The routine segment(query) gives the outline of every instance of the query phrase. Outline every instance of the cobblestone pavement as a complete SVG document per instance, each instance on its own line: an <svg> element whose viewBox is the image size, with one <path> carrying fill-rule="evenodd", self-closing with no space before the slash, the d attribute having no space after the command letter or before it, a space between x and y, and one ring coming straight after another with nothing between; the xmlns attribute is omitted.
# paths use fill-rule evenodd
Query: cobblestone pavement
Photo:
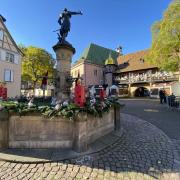
<svg viewBox="0 0 180 180"><path fill-rule="evenodd" d="M139 180L160 179L164 180L168 179L179 180L180 176L174 167L174 152L172 148L172 144L168 137L160 130L151 124L147 122L130 115L122 114L122 125L124 129L124 133L118 141L109 147L96 153L65 161L60 162L25 164L0 161L0 179L24 179L22 180L31 179L39 180L46 179L50 180L59 179L78 179L76 180L85 179L105 179Z"/></svg>
<svg viewBox="0 0 180 180"><path fill-rule="evenodd" d="M178 152L178 153L180 157L180 112L174 111L168 109L166 104L160 104L158 99L146 99L136 98L134 99L120 99L121 104L122 103L126 105L125 106L122 110L122 112L134 115L151 123L160 129L172 140L173 144L173 149Z"/></svg>
<svg viewBox="0 0 180 180"><path fill-rule="evenodd" d="M178 159L180 162L180 140L172 139L173 147L174 149L178 154L179 159Z"/></svg>
<svg viewBox="0 0 180 180"><path fill-rule="evenodd" d="M125 104L125 106L122 110L123 113L131 114L138 117L151 123L163 131L166 135L172 139L180 140L180 112L173 111L168 109L166 104L160 104L158 99L142 99L136 98L138 99L120 99L120 102L124 104Z"/></svg>

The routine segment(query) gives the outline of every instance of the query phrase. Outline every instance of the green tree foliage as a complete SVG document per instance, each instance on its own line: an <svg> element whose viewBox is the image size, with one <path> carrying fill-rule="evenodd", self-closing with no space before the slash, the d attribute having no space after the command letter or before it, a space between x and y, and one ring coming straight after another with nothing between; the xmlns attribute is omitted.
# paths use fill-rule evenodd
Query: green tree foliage
<svg viewBox="0 0 180 180"><path fill-rule="evenodd" d="M180 71L180 0L174 0L169 6L165 12L164 13L163 18L159 21L153 24L152 29L152 45L150 50L146 58L149 62L156 65L161 69L169 71Z"/></svg>
<svg viewBox="0 0 180 180"><path fill-rule="evenodd" d="M36 85L40 85L42 80L42 76L48 71L48 76L52 78L53 74L54 68L53 70L54 62L52 55L45 50L41 48L31 46L27 47L20 45L19 47L24 54L23 58L22 59L22 80L31 82L33 86L33 89L35 89Z"/></svg>

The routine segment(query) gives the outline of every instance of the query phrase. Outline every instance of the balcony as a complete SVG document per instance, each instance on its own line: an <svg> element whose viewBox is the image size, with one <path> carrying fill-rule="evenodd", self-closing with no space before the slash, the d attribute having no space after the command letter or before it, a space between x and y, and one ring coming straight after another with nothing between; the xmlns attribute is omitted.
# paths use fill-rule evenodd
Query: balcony
<svg viewBox="0 0 180 180"><path fill-rule="evenodd" d="M138 83L142 83L159 82L165 82L174 81L178 81L179 77L179 76L180 75L171 73L163 72L157 72L155 73L144 73L138 74L134 73L130 73L127 75L120 76L115 78L116 79L114 80L120 84L125 84Z"/></svg>

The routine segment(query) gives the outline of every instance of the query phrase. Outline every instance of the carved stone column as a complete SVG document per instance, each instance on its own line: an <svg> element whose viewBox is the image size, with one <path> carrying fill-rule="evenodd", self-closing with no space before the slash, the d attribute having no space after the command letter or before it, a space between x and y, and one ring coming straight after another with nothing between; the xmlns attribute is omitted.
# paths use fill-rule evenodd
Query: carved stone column
<svg viewBox="0 0 180 180"><path fill-rule="evenodd" d="M56 80L55 87L55 94L58 99L64 100L68 98L69 98L71 83L67 81L67 78L70 76L71 64L72 57L75 52L75 48L70 44L66 43L59 43L52 47L53 48L56 54L57 66Z"/></svg>

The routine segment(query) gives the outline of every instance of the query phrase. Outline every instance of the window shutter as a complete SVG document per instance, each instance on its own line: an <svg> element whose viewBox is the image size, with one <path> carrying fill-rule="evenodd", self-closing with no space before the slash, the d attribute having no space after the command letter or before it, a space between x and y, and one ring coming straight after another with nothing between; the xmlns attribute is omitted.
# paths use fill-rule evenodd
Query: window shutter
<svg viewBox="0 0 180 180"><path fill-rule="evenodd" d="M1 60L5 61L6 52L3 50L1 50Z"/></svg>
<svg viewBox="0 0 180 180"><path fill-rule="evenodd" d="M0 40L3 40L3 34L4 34L2 29L1 31L0 29Z"/></svg>
<svg viewBox="0 0 180 180"><path fill-rule="evenodd" d="M17 64L19 64L19 56L17 55L15 55L14 59L14 63Z"/></svg>
<svg viewBox="0 0 180 180"><path fill-rule="evenodd" d="M12 69L11 72L11 77L10 81L13 82L14 77L14 73Z"/></svg>
<svg viewBox="0 0 180 180"><path fill-rule="evenodd" d="M11 75L9 74L11 74L10 71L11 70L5 69L4 72L4 80L5 82L9 82L11 79Z"/></svg>

